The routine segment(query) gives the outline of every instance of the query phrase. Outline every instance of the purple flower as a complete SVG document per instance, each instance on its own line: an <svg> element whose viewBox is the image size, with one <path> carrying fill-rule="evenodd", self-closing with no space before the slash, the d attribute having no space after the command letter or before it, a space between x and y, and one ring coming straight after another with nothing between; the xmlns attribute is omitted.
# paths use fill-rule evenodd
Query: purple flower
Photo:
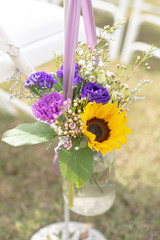
<svg viewBox="0 0 160 240"><path fill-rule="evenodd" d="M77 63L75 66L75 74L73 82L74 85L78 84L83 82L83 80L79 74L78 73L78 72L80 68L80 67ZM60 67L59 71L56 72L56 73L59 78L63 78L63 65L61 66Z"/></svg>
<svg viewBox="0 0 160 240"><path fill-rule="evenodd" d="M60 67L59 71L56 72L56 73L59 78L63 78L63 65L61 66Z"/></svg>
<svg viewBox="0 0 160 240"><path fill-rule="evenodd" d="M86 99L89 95L89 98L90 102L96 101L95 102L104 104L109 101L110 97L108 92L107 89L97 84L90 82L88 83L87 84L83 86L81 96L82 98L86 97Z"/></svg>
<svg viewBox="0 0 160 240"><path fill-rule="evenodd" d="M83 82L83 80L79 74L78 74L74 77L73 84L75 85Z"/></svg>
<svg viewBox="0 0 160 240"><path fill-rule="evenodd" d="M49 89L53 87L53 84L57 83L57 80L53 78L52 74L49 73L49 74L44 71L40 72L37 72L33 74L31 74L31 76L27 79L26 80L24 83L25 88L27 88L27 89L34 85L35 86L40 86L41 88L45 87L49 88Z"/></svg>
<svg viewBox="0 0 160 240"><path fill-rule="evenodd" d="M55 116L59 116L63 114L62 106L63 108L63 109L67 110L69 106L70 99L66 99L67 103L64 107L64 102L63 97L60 93L56 92L49 94L44 94L42 98L33 104L32 109L34 116L40 120L45 121L50 124L53 122L51 120L55 121Z"/></svg>
<svg viewBox="0 0 160 240"><path fill-rule="evenodd" d="M80 68L78 64L76 64L75 67L75 76L77 74Z"/></svg>

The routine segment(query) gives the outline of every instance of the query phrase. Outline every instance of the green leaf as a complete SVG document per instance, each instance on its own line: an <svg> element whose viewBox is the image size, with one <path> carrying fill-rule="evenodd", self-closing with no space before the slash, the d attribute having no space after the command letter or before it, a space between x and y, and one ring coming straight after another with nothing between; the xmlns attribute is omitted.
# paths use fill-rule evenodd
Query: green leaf
<svg viewBox="0 0 160 240"><path fill-rule="evenodd" d="M79 145L79 148L85 148L88 144L88 138L84 136L82 140Z"/></svg>
<svg viewBox="0 0 160 240"><path fill-rule="evenodd" d="M21 124L16 127L16 128L9 130L4 133L1 140L13 146L29 145L41 143L46 142L52 139L56 136L56 134L54 130L49 124L41 122L35 122L37 123L29 124Z"/></svg>
<svg viewBox="0 0 160 240"><path fill-rule="evenodd" d="M75 186L79 188L82 186L89 180L93 171L94 162L93 153L91 149L88 146L82 149L76 150L75 151L75 147L73 147L69 150L66 150L63 146L59 153L59 164L61 172L61 173L69 182L74 183L77 185Z"/></svg>

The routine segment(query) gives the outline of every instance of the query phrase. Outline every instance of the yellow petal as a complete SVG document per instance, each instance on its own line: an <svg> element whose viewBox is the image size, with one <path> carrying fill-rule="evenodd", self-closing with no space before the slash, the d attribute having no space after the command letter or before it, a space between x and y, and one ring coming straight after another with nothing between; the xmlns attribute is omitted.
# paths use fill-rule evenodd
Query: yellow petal
<svg viewBox="0 0 160 240"><path fill-rule="evenodd" d="M133 133L131 132L133 131L129 128L127 127L123 130L123 134L126 135Z"/></svg>
<svg viewBox="0 0 160 240"><path fill-rule="evenodd" d="M119 149L123 147L116 141L112 139L108 139L110 140L104 141L104 146L107 145L111 147L112 148Z"/></svg>
<svg viewBox="0 0 160 240"><path fill-rule="evenodd" d="M111 138L121 143L122 144L126 144L127 143L127 139L126 136L118 135Z"/></svg>

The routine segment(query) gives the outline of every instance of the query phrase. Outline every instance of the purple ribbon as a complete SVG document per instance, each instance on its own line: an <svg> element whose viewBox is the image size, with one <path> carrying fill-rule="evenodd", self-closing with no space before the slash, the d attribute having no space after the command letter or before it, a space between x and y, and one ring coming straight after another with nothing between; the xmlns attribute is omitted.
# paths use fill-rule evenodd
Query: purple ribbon
<svg viewBox="0 0 160 240"><path fill-rule="evenodd" d="M64 70L63 79L63 93L64 99L70 98L71 100L72 98L72 92L73 92L72 88L75 71L75 61L74 57L75 51L77 47L78 40L79 26L80 17L81 5L81 0L70 0L69 5L67 17L66 30L65 42L64 57L63 72Z"/></svg>
<svg viewBox="0 0 160 240"><path fill-rule="evenodd" d="M96 45L97 42L96 29L94 15L92 4L91 0L82 0L82 10L84 21L85 29L87 40L88 45L90 45L92 49L94 49Z"/></svg>
<svg viewBox="0 0 160 240"><path fill-rule="evenodd" d="M80 18L81 5L82 5L82 9L84 20L85 28L87 39L88 45L90 45L93 50L97 42L96 31L95 21L94 18L94 14L91 0L70 0L68 10L66 28L65 44L64 55L64 62L63 89L63 93L64 99L68 98L72 99L73 90L72 89L73 82L75 71L75 60L74 56L78 41L79 26Z"/></svg>

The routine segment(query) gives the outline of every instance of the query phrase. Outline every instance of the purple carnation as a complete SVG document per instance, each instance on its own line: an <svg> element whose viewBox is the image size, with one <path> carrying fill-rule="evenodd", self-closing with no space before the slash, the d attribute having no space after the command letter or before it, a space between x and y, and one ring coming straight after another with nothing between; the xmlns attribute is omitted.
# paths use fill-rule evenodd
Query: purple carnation
<svg viewBox="0 0 160 240"><path fill-rule="evenodd" d="M108 93L107 89L97 84L90 82L88 83L87 84L83 86L81 96L82 98L86 97L86 99L89 95L89 99L91 103L92 102L94 101L98 103L106 104L110 99L109 93Z"/></svg>
<svg viewBox="0 0 160 240"><path fill-rule="evenodd" d="M69 106L70 99L66 99L67 103L64 107L64 102L63 97L60 93L56 92L49 94L44 94L42 98L33 104L32 109L33 113L35 117L42 121L45 121L50 124L52 123L51 120L55 121L55 116L59 116L63 114L63 110L61 109L62 105L64 109L67 110Z"/></svg>
<svg viewBox="0 0 160 240"><path fill-rule="evenodd" d="M41 88L45 87L49 88L49 89L53 87L53 84L57 83L57 80L53 78L52 74L49 73L49 74L44 71L40 72L37 72L33 74L31 74L31 76L27 79L26 80L24 83L25 88L27 88L27 89L32 86L34 85L35 86L40 86Z"/></svg>

